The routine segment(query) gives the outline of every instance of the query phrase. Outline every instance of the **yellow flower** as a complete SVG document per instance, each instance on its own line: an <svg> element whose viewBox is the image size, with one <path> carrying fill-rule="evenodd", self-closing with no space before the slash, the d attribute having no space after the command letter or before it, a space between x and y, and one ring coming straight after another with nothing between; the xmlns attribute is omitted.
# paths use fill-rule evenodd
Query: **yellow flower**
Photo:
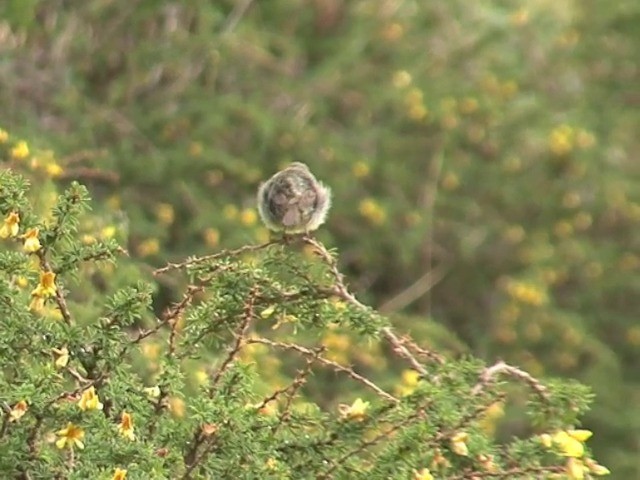
<svg viewBox="0 0 640 480"><path fill-rule="evenodd" d="M435 470L444 469L449 468L450 464L449 460L443 455L440 449L436 449L434 456L430 465L431 468Z"/></svg>
<svg viewBox="0 0 640 480"><path fill-rule="evenodd" d="M84 411L89 410L102 410L103 406L99 399L98 395L96 394L94 386L92 386L83 392L81 397L78 403L79 408Z"/></svg>
<svg viewBox="0 0 640 480"><path fill-rule="evenodd" d="M121 418L121 422L118 428L119 433L124 437L132 441L135 440L133 420L131 414L125 411L123 411Z"/></svg>
<svg viewBox="0 0 640 480"><path fill-rule="evenodd" d="M609 475L611 473L608 468L602 465L598 464L595 460L591 459L585 459L584 463L592 474L599 476Z"/></svg>
<svg viewBox="0 0 640 480"><path fill-rule="evenodd" d="M25 141L19 141L11 150L11 156L16 159L23 159L29 156L29 147Z"/></svg>
<svg viewBox="0 0 640 480"><path fill-rule="evenodd" d="M170 225L174 222L175 216L174 210L173 206L167 203L161 203L156 206L155 210L155 214L159 221L164 225Z"/></svg>
<svg viewBox="0 0 640 480"><path fill-rule="evenodd" d="M169 400L169 410L173 416L177 418L181 418L185 416L186 410L186 405L183 399L176 397L171 397Z"/></svg>
<svg viewBox="0 0 640 480"><path fill-rule="evenodd" d="M19 420L26 412L28 408L28 404L25 400L21 400L10 410L9 421L11 422L15 422Z"/></svg>
<svg viewBox="0 0 640 480"><path fill-rule="evenodd" d="M251 226L255 224L257 220L257 214L255 210L251 208L245 208L247 209L243 209L240 215L240 221L243 225L247 226Z"/></svg>
<svg viewBox="0 0 640 480"><path fill-rule="evenodd" d="M374 200L371 198L366 198L361 201L359 205L359 213L371 223L375 225L380 225L384 223L386 219L386 213L382 207Z"/></svg>
<svg viewBox="0 0 640 480"><path fill-rule="evenodd" d="M0 128L0 144L2 144L6 142L8 140L9 136L8 132L7 132L3 129Z"/></svg>
<svg viewBox="0 0 640 480"><path fill-rule="evenodd" d="M546 433L545 434L541 434L539 437L540 442L543 446L547 448L551 448L552 444L552 436Z"/></svg>
<svg viewBox="0 0 640 480"><path fill-rule="evenodd" d="M586 477L584 476L586 468L583 462L576 458L569 458L566 465L566 472L569 479L574 480L582 480Z"/></svg>
<svg viewBox="0 0 640 480"><path fill-rule="evenodd" d="M159 397L161 393L160 389L156 384L156 386L144 388L143 390L147 397L151 399L155 399Z"/></svg>
<svg viewBox="0 0 640 480"><path fill-rule="evenodd" d="M23 247L24 251L28 253L32 253L37 251L41 248L41 244L38 238L39 230L38 228L31 228L25 233L23 237L24 239L24 243Z"/></svg>
<svg viewBox="0 0 640 480"><path fill-rule="evenodd" d="M573 438L583 443L589 439L593 434L590 430L582 429L577 429L575 430L567 430L567 434Z"/></svg>
<svg viewBox="0 0 640 480"><path fill-rule="evenodd" d="M422 468L420 471L414 470L414 475L413 479L416 480L433 480L434 478L433 476L427 468Z"/></svg>
<svg viewBox="0 0 640 480"><path fill-rule="evenodd" d="M361 398L357 398L352 405L341 404L339 407L340 414L343 419L358 421L362 421L366 416L366 412L369 407L370 403L368 402L364 402Z"/></svg>
<svg viewBox="0 0 640 480"><path fill-rule="evenodd" d="M553 444L560 450L560 454L564 456L578 458L582 457L584 454L584 446L582 441L565 431L557 431L552 437ZM580 433L577 437L586 439L585 435Z"/></svg>
<svg viewBox="0 0 640 480"><path fill-rule="evenodd" d="M150 238L141 242L137 247L137 251L140 256L144 257L153 255L157 254L160 250L160 243L158 239L154 238Z"/></svg>
<svg viewBox="0 0 640 480"><path fill-rule="evenodd" d="M43 297L35 296L34 296L31 301L28 308L30 311L37 312L41 311L44 307L45 300Z"/></svg>
<svg viewBox="0 0 640 480"><path fill-rule="evenodd" d="M56 178L60 176L63 172L63 168L58 164L54 162L53 162L46 164L45 169L46 173L51 177Z"/></svg>
<svg viewBox="0 0 640 480"><path fill-rule="evenodd" d="M56 275L52 271L40 272L40 279L39 283L35 289L31 293L32 296L43 298L49 297L55 295L56 291L55 279Z"/></svg>
<svg viewBox="0 0 640 480"><path fill-rule="evenodd" d="M206 244L210 247L215 247L219 245L220 239L220 233L217 229L213 228L208 228L203 232L203 236Z"/></svg>
<svg viewBox="0 0 640 480"><path fill-rule="evenodd" d="M68 363L69 359L69 353L68 348L64 347L61 349L53 348L52 350L55 356L57 357L54 362L56 368L60 369L65 367Z"/></svg>
<svg viewBox="0 0 640 480"><path fill-rule="evenodd" d="M574 132L573 128L567 125L560 125L551 132L548 139L549 148L554 155L559 156L563 156L571 152L574 147Z"/></svg>
<svg viewBox="0 0 640 480"><path fill-rule="evenodd" d="M81 428L70 422L68 422L67 427L57 432L57 435L61 437L55 443L58 448L61 449L65 448L66 445L71 449L75 447L82 449L84 448L84 444L82 440L84 438L85 434Z"/></svg>
<svg viewBox="0 0 640 480"><path fill-rule="evenodd" d="M112 478L112 480L126 480L127 470L125 469L116 468L114 474Z"/></svg>
<svg viewBox="0 0 640 480"><path fill-rule="evenodd" d="M20 218L18 213L14 212L10 212L5 219L2 226L0 226L0 238L14 237L18 234Z"/></svg>
<svg viewBox="0 0 640 480"><path fill-rule="evenodd" d="M451 439L451 447L454 453L461 456L468 456L469 453L468 448L466 443L468 439L468 434L465 432L457 432Z"/></svg>
<svg viewBox="0 0 640 480"><path fill-rule="evenodd" d="M393 75L392 80L393 86L397 88L404 88L409 86L412 82L412 77L410 73L405 70L396 71Z"/></svg>
<svg viewBox="0 0 640 480"><path fill-rule="evenodd" d="M352 170L353 175L357 178L363 178L369 175L370 171L370 168L368 164L364 161L358 161L353 165Z"/></svg>

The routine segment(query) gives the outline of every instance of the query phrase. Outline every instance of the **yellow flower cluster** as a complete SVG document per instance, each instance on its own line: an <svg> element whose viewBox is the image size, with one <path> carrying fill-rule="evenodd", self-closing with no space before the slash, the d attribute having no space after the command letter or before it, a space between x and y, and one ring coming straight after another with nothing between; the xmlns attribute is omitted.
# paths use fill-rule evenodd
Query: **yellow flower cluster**
<svg viewBox="0 0 640 480"><path fill-rule="evenodd" d="M78 403L79 408L84 411L89 410L103 410L103 405L100 401L94 386L92 386L83 392L80 399Z"/></svg>
<svg viewBox="0 0 640 480"><path fill-rule="evenodd" d="M468 456L469 454L467 443L469 437L466 432L458 432L453 435L450 441L450 445L453 452L461 456Z"/></svg>
<svg viewBox="0 0 640 480"><path fill-rule="evenodd" d="M559 454L568 458L565 468L568 478L572 480L583 480L586 474L592 474L598 476L608 475L610 472L607 468L599 464L594 460L590 458L585 458L585 451L584 444L592 435L592 431L581 429L560 430L552 434L543 434L539 437L541 442L545 447L556 450Z"/></svg>
<svg viewBox="0 0 640 480"><path fill-rule="evenodd" d="M370 403L362 400L361 398L358 398L350 405L343 404L339 405L339 410L341 418L345 420L354 421L359 422L365 419L367 415L367 411L370 405Z"/></svg>
<svg viewBox="0 0 640 480"><path fill-rule="evenodd" d="M541 288L533 284L511 280L507 283L506 288L507 293L513 298L519 301L519 302L533 306L540 306L546 303L548 300L546 292Z"/></svg>
<svg viewBox="0 0 640 480"><path fill-rule="evenodd" d="M549 135L548 142L549 148L552 154L556 156L565 156L572 152L575 148L588 149L595 145L596 139L592 133L582 129L576 129L566 124L562 124L552 130Z"/></svg>

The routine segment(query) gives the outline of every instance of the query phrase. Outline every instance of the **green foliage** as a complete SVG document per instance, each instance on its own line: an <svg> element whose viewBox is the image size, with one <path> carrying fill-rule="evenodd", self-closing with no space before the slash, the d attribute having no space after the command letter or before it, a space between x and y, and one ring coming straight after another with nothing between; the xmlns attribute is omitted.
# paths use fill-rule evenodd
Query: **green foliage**
<svg viewBox="0 0 640 480"><path fill-rule="evenodd" d="M0 472L5 478L186 478L431 478L494 477L522 478L568 471L573 461L590 473L599 467L576 439L581 450L566 460L567 446L558 440L541 450L541 431L557 435L578 424L590 401L587 389L559 381L548 389L523 371L501 364L486 369L478 359L447 361L395 335L376 312L357 301L347 290L334 255L316 240L303 238L304 249L289 240L253 245L169 265L156 271L157 276L185 269L190 280L182 298L157 317L152 311L153 288L139 272L122 285L112 269L107 289L92 281L87 264L103 265L123 252L113 241L86 247L77 231L87 218L88 192L75 182L52 202L50 214L34 215L24 179L7 169L2 178L1 214L7 227L18 204L22 217L33 221L8 230L3 243L1 280L0 401L2 408ZM415 367L404 393L396 397L356 370L329 358L321 336L334 329L346 329L375 343L382 333L399 359ZM489 411L499 412L506 400L532 397L526 392L511 396L496 377L505 373L523 379L534 396L526 409L537 418L526 438L498 442L486 424ZM318 406L319 397L303 388L315 372L326 369L344 377L356 399L350 404ZM274 376L273 365L260 360L265 350L274 358L281 349L295 354L296 370L281 372L280 387L264 380ZM29 247L29 229L39 224L39 248Z"/></svg>

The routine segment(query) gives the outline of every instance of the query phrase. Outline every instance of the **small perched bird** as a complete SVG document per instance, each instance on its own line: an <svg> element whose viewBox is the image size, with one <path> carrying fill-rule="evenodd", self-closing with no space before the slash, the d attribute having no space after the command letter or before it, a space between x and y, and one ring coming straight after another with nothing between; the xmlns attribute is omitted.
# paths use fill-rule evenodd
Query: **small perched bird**
<svg viewBox="0 0 640 480"><path fill-rule="evenodd" d="M304 163L294 162L260 185L257 196L257 201L259 213L263 222L270 230L287 234L293 234L308 233L318 229L320 225L324 223L331 203L331 193L330 189L317 180Z"/></svg>

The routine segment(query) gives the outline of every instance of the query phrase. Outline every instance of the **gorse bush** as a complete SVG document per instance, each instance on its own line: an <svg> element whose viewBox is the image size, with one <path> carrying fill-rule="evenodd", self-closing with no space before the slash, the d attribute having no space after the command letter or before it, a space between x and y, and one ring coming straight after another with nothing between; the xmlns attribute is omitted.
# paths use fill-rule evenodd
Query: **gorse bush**
<svg viewBox="0 0 640 480"><path fill-rule="evenodd" d="M148 270L132 262L115 240L94 227L100 223L90 215L87 189L74 181L59 195L49 179L32 174L33 188L16 170L32 170L25 162L27 145L4 141L2 154L13 166L0 174L0 202L2 249L0 256L0 404L3 410L0 431L0 473L3 478L46 479L308 478L450 479L588 478L609 473L593 459L585 443L592 432L578 428L592 396L587 388L571 381L542 382L503 361L488 367L475 358L449 359L394 332L385 318L356 299L338 268L338 256L316 239L303 237L294 242L276 239L169 264L152 272L156 280L173 289L178 300L156 316L153 305L155 287ZM372 345L379 345L391 364L404 364L400 391L393 390L362 370L332 358L323 340L344 330ZM512 405L519 409L526 435L499 441L494 432L502 411ZM348 395L327 405L314 391L324 385L313 378L325 372L348 383Z"/></svg>

